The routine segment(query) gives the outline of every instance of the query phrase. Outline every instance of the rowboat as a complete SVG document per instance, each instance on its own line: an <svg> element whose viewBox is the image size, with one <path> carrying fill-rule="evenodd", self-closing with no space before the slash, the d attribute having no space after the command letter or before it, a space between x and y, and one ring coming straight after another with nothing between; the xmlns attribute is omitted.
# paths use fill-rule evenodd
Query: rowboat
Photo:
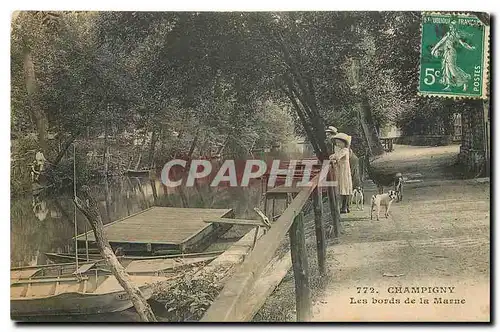
<svg viewBox="0 0 500 332"><path fill-rule="evenodd" d="M152 276L174 272L193 265L208 263L217 257L220 252L208 252L206 253L193 255L193 254L162 256L121 256L117 258L127 273L131 275L152 275ZM52 275L59 276L71 274L77 267L73 258L73 262L43 265L36 268L42 269L43 276ZM91 261L78 261L81 265L80 269L85 266L91 266L95 269L99 270L99 274L111 274L106 265L105 261L102 258ZM35 267L29 266L11 268L11 272L30 271ZM71 256L67 255L68 261Z"/></svg>
<svg viewBox="0 0 500 332"><path fill-rule="evenodd" d="M204 257L213 259L224 251L212 251L210 252L193 253L183 254L168 255L148 256L134 256L130 255L116 256L123 265L125 265L132 261L139 260L155 260L180 258L188 264L192 261L191 258L200 258ZM48 260L55 264L64 263L75 263L75 253L53 253L47 252L45 254ZM97 253L89 253L87 261L87 254L80 254L79 252L78 257L79 262L83 262L83 263L96 261L102 259L101 255ZM198 260L193 260L196 262Z"/></svg>
<svg viewBox="0 0 500 332"><path fill-rule="evenodd" d="M35 267L31 269L11 270L11 317L51 315L80 315L110 313L126 310L133 305L128 295L113 275L104 275L95 267L96 263L83 264L72 276L67 274L55 276L42 273L48 269ZM173 277L147 276L130 275L131 280L141 291L145 299L149 299L153 292L153 284L171 279Z"/></svg>
<svg viewBox="0 0 500 332"><path fill-rule="evenodd" d="M61 315L98 314L122 311L133 306L127 294L107 267L103 259L84 263L78 266L74 263L51 264L40 266L30 266L11 268L11 313L12 317L51 315ZM211 254L198 257L120 257L119 259L134 284L139 287L145 298L149 299L152 295L151 285L157 282L177 279L178 270L195 264L205 264L215 259L218 255Z"/></svg>

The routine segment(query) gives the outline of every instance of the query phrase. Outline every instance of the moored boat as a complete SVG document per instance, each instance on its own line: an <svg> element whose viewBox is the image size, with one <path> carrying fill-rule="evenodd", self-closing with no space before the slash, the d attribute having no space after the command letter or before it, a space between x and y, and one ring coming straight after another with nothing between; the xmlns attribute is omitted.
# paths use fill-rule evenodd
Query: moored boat
<svg viewBox="0 0 500 332"><path fill-rule="evenodd" d="M54 315L75 315L98 314L122 311L129 308L133 305L128 295L113 275L102 275L97 268L91 269L90 265L94 266L95 264L82 265L77 274L54 276L49 275L41 276L43 268L36 268L23 270L11 271L11 314L12 318L27 316ZM130 275L131 280L141 291L144 297L148 300L152 295L152 287L154 283L169 280L173 277L145 276Z"/></svg>
<svg viewBox="0 0 500 332"><path fill-rule="evenodd" d="M45 253L46 258L55 264L60 263L74 263L76 259L75 258L75 254L65 253ZM89 253L88 256L85 254L78 254L78 258L79 262L87 262L93 261L100 260L102 256L98 253L97 254L93 253Z"/></svg>
<svg viewBox="0 0 500 332"><path fill-rule="evenodd" d="M212 259L219 255L223 253L223 251L212 251L208 252L194 253L181 254L169 255L147 256L133 256L129 255L117 256L117 257L124 266L132 261L141 260L150 260L173 259L177 259L178 262L180 258L187 263L191 262L190 258L203 258ZM54 264L67 263L75 263L75 253L45 253L46 257L50 261ZM78 257L79 262L83 262L84 263L97 261L102 260L102 256L99 254L89 253L87 261L87 254L80 254L79 252Z"/></svg>

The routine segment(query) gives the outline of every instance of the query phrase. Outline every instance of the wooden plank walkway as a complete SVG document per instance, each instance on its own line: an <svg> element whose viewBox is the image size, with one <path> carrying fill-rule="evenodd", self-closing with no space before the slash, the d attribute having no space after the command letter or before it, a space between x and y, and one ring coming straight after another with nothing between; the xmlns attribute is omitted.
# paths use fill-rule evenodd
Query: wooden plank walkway
<svg viewBox="0 0 500 332"><path fill-rule="evenodd" d="M152 207L141 212L108 224L104 226L104 232L108 240L112 244L143 244L151 246L152 244L181 246L185 245L189 242L196 242L213 231L213 224L204 222L204 220L214 220L223 217L228 217L232 215L232 209L179 208L167 207ZM93 231L88 231L88 241L95 242ZM76 237L80 241L85 241L85 234L81 234Z"/></svg>
<svg viewBox="0 0 500 332"><path fill-rule="evenodd" d="M212 260L216 258L216 256L210 256L206 257L186 258L159 259L155 259L143 260L132 261L125 269L126 272L130 274L134 274L155 273L167 270L172 270L176 268L188 265L200 263L205 262Z"/></svg>
<svg viewBox="0 0 500 332"><path fill-rule="evenodd" d="M206 223L217 223L235 225L255 226L259 226L266 227L267 225L261 220L244 219L224 218L221 218L217 219L205 220Z"/></svg>

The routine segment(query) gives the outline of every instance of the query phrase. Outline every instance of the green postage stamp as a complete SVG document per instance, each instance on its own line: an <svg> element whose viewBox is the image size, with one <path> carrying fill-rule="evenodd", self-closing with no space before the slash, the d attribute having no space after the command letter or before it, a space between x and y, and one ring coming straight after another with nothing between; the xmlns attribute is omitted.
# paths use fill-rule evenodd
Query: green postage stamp
<svg viewBox="0 0 500 332"><path fill-rule="evenodd" d="M444 97L487 98L488 74L488 49L489 27L483 24L476 16L470 15L434 13L423 13L421 32L422 30L420 62L419 93L423 95Z"/></svg>

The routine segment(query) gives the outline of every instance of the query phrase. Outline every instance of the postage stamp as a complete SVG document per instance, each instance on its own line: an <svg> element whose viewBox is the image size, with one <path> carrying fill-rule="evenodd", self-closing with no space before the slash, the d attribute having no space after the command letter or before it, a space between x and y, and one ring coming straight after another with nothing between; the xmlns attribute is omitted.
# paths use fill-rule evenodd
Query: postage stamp
<svg viewBox="0 0 500 332"><path fill-rule="evenodd" d="M485 25L474 15L431 13L424 13L422 17L422 27L420 63L419 94L443 97L486 98L488 79L488 49L489 27Z"/></svg>

